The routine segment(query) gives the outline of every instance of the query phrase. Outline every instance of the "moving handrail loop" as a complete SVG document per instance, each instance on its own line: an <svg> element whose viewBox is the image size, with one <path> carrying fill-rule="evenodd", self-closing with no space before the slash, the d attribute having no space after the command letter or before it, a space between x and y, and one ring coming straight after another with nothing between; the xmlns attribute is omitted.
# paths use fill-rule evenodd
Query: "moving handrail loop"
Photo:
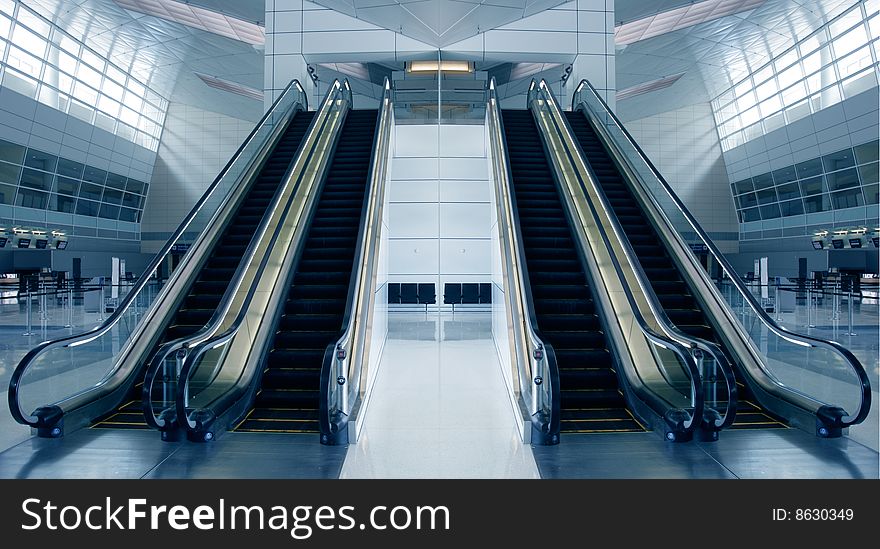
<svg viewBox="0 0 880 549"><path fill-rule="evenodd" d="M373 153L368 170L369 176L368 198L363 207L365 219L361 226L354 256L355 270L349 284L347 299L349 306L344 313L340 337L325 349L320 376L319 393L319 421L320 443L330 445L348 443L348 421L359 394L363 362L367 360L372 326L367 317L372 313L371 300L374 296L379 253L380 239L393 119L392 85L387 76L383 82L383 94L380 100L380 110L373 137Z"/></svg>
<svg viewBox="0 0 880 549"><path fill-rule="evenodd" d="M186 359L190 352L204 342L216 336L234 303L234 297L239 290L251 266L255 255L268 230L271 221L278 208L283 194L289 183L288 179L289 173L297 164L298 157L294 157L289 165L288 170L282 178L283 183L277 187L261 220L220 301L221 305L213 314L206 325L192 334L165 343L157 350L149 364L142 389L142 401L145 420L150 427L161 430L169 427L164 418L154 415L152 395L153 385L160 370L170 356L174 355L180 359ZM266 264L268 253L259 266L253 282L257 281ZM304 135L310 136L318 122L317 118L313 118ZM276 240L280 229L280 224L270 240L269 250ZM251 293L242 305L242 311L246 310L250 300ZM300 155L306 151L306 138L300 148ZM238 325L234 323L235 329L231 334L237 333ZM291 207L288 201L287 208Z"/></svg>
<svg viewBox="0 0 880 549"><path fill-rule="evenodd" d="M286 96L295 88L297 95L296 100L289 108L290 114L298 108L306 110L308 106L307 97L300 83L293 79L287 86L245 139L215 179L146 268L126 296L118 305L112 314L100 325L81 333L40 343L22 358L11 377L8 392L8 400L10 411L14 419L19 423L33 427L40 427L42 419L38 417L36 420L29 419L20 406L20 383L22 378L37 357L50 349L61 347L73 347L91 342L109 332L120 320L149 281L152 275L165 260L205 205L218 189L226 176L247 148L257 136L267 120L273 115ZM206 225L206 228L211 226L235 193L231 192L240 185L242 181L236 180ZM111 378L112 370L100 382L65 398L70 399L97 389ZM262 158L258 156L251 159L241 174L247 173L250 166ZM203 231L198 238L205 236ZM53 412L59 414L60 409Z"/></svg>
<svg viewBox="0 0 880 549"><path fill-rule="evenodd" d="M523 400L527 404L532 424L533 439L537 435L541 444L558 444L561 427L561 392L558 366L555 351L550 343L545 343L538 327L527 274L524 268L525 254L517 210L514 206L515 198L511 192L512 171L506 145L506 137L497 94L496 80L491 78L488 92L487 120L492 151L496 190L496 206L499 218L499 239L506 252L503 256L505 262L505 276L509 289L504 294L512 308L512 318L521 320L515 324L520 335L516 340L517 367L520 371L520 390L525 393Z"/></svg>
<svg viewBox="0 0 880 549"><path fill-rule="evenodd" d="M691 384L691 393L693 410L681 426L685 432L692 432L702 425L705 406L702 382L702 374L697 366L693 352L696 344L689 339L684 342L657 332L649 326L631 291L624 292L638 326L646 338L656 345L675 353L687 368ZM530 87L529 96L529 104L534 101L533 95L542 94L545 101L551 108L553 123L566 145L565 149L570 162L577 166L575 155L587 171L587 175L592 178L593 188L597 187L594 173L580 155L580 150L573 138L569 127L552 91L543 79L539 83ZM588 198L587 202L603 242L609 252L613 249L606 230L600 221L594 204ZM608 253L616 273L621 281L625 280L624 271L615 253ZM579 169L575 169L580 186L586 193L586 185ZM642 290L647 285L636 272L637 279ZM650 301L653 292L649 290L647 294ZM663 319L658 318L658 322L663 326ZM611 215L612 224L617 218Z"/></svg>
<svg viewBox="0 0 880 549"><path fill-rule="evenodd" d="M586 113L591 113L592 109L582 95L588 91L601 105L608 116L651 171L665 192L720 266L727 274L732 283L760 321L777 336L796 344L811 347L822 347L840 355L846 360L859 380L861 391L861 402L857 415L849 414L849 422L838 416L825 417L824 420L832 421L837 427L846 427L863 422L869 412L872 398L870 381L863 366L853 353L838 343L808 335L793 332L779 325L770 317L748 289L735 270L723 254L709 237L634 139L589 81L582 80L573 94L573 108L580 108ZM651 192L645 193L669 227L674 226ZM690 254L690 261L695 262L695 258Z"/></svg>
<svg viewBox="0 0 880 549"><path fill-rule="evenodd" d="M559 117L563 126L559 131L567 134L567 140L575 146L568 152L586 171L593 190L599 198L599 203L611 225L614 234L632 270L641 292L645 298L653 316L661 328L665 336L689 349L690 353L698 360L701 353L708 353L714 360L724 379L728 397L725 413L719 418L714 419L712 427L716 430L727 428L734 423L737 407L737 391L735 377L732 365L717 344L685 333L672 323L654 290L617 216L613 210L605 192L601 186L592 166L586 160L581 149L573 138L574 133L565 115ZM543 79L539 85L556 101L552 91ZM600 227L604 239L607 243L607 231ZM554 103L555 108L559 113L558 103ZM622 270L618 268L618 272L622 278ZM580 182L583 187L585 183L581 178ZM617 259L613 256L613 261L617 264ZM636 302L630 298L631 305ZM706 372L701 372L701 379ZM595 207L590 201L591 208Z"/></svg>
<svg viewBox="0 0 880 549"><path fill-rule="evenodd" d="M201 422L207 418L213 419L216 413L212 410L206 415L198 414L194 421L190 416L188 408L189 386L193 374L200 364L200 359L205 353L226 343L237 335L245 319L255 293L252 288L247 293L232 324L220 334L216 334L193 345L184 359L179 376L175 405L175 416L178 424L191 434L195 433L212 438L214 433L198 433L202 428ZM284 188L291 184L294 169L298 164L302 167L296 178L294 190L290 193L281 219L285 218L296 200L301 178L314 152L314 147L307 148L305 144L300 149L284 177ZM341 83L336 79L328 90L319 112L340 96L347 101L348 109L351 109L351 92L347 80ZM284 224L279 221L253 278L254 286L258 283L265 268L272 256L272 250L284 228ZM305 139L319 135L329 120L329 106L328 111L321 119L321 128L317 132L318 114L312 122ZM270 219L280 205L275 201L267 215ZM145 397L144 405L148 404ZM301 162L305 154L306 159ZM280 199L280 194L275 195Z"/></svg>

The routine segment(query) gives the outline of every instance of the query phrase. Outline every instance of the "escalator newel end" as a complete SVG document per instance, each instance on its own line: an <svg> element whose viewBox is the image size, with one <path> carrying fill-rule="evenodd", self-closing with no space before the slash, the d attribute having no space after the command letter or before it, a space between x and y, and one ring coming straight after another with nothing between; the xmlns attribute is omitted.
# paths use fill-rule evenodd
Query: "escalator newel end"
<svg viewBox="0 0 880 549"><path fill-rule="evenodd" d="M198 409L190 413L190 420L196 424L195 428L187 431L187 440L194 442L210 442L215 439L213 426L217 418L213 410L207 409Z"/></svg>
<svg viewBox="0 0 880 549"><path fill-rule="evenodd" d="M686 429L685 424L690 416L687 411L680 409L670 409L664 415L664 419L666 423L665 430L665 439L670 442L687 442L693 439L693 432Z"/></svg>
<svg viewBox="0 0 880 549"><path fill-rule="evenodd" d="M842 436L843 432L843 418L847 416L847 412L843 409L839 407L824 405L816 413L816 432L818 437L823 438L838 438Z"/></svg>
<svg viewBox="0 0 880 549"><path fill-rule="evenodd" d="M41 438L59 438L63 436L64 428L64 413L62 409L55 405L39 407L32 414L37 417L37 435Z"/></svg>

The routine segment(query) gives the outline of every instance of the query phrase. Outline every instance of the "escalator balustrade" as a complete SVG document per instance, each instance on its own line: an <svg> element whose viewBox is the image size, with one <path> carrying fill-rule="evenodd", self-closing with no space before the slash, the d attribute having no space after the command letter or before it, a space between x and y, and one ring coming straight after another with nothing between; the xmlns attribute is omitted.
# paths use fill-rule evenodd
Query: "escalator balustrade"
<svg viewBox="0 0 880 549"><path fill-rule="evenodd" d="M169 341L191 335L206 325L219 305L220 301L277 189L295 156L314 116L315 112L301 112L296 114L275 147L220 238L214 246L207 260L154 349ZM143 414L141 403L142 382L132 388L124 405L92 426L98 428L148 429ZM172 402L160 403L155 406L171 406ZM153 352L144 356L152 358Z"/></svg>
<svg viewBox="0 0 880 549"><path fill-rule="evenodd" d="M369 170L378 110L352 110L347 115L305 242L305 247L290 280L284 308L265 360L260 388L256 396L254 406L234 430L244 432L318 433L318 420L320 375L325 348L340 336L347 303L350 280L355 270L354 260L365 197L369 188Z"/></svg>
<svg viewBox="0 0 880 549"><path fill-rule="evenodd" d="M670 321L677 327L689 335L719 344L724 349L723 345L690 288L681 275L654 227L647 218L600 139L582 112L565 112L567 119L586 159L595 174L637 257ZM737 370L738 407L733 429L781 428L786 426L770 415L758 405L747 387L742 382L741 375Z"/></svg>
<svg viewBox="0 0 880 549"><path fill-rule="evenodd" d="M561 401L561 431L572 433L625 432L644 431L644 427L637 421L628 409L618 381L608 340L602 328L590 288L592 282L582 266L570 226L532 115L530 111L503 110L502 114L511 170L512 182L537 326L544 341L552 346L555 352L560 373Z"/></svg>

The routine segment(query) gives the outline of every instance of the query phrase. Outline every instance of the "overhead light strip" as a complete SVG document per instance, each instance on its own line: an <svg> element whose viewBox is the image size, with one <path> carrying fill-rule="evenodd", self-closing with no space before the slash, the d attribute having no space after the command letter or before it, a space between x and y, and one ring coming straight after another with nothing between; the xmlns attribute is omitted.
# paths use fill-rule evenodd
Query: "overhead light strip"
<svg viewBox="0 0 880 549"><path fill-rule="evenodd" d="M265 30L262 26L214 11L172 0L113 0L122 8L174 22L253 45L265 45Z"/></svg>
<svg viewBox="0 0 880 549"><path fill-rule="evenodd" d="M445 72L469 73L474 71L472 62L466 61L459 61L447 60L433 61L413 61L407 62L406 68L408 72L412 73Z"/></svg>
<svg viewBox="0 0 880 549"><path fill-rule="evenodd" d="M682 77L684 73L680 73L675 75L669 76L656 80L640 84L617 92L615 97L618 101L630 98L636 96L656 91L669 87Z"/></svg>
<svg viewBox="0 0 880 549"><path fill-rule="evenodd" d="M754 9L767 0L705 0L618 25L615 29L615 44L621 46L629 44L731 15Z"/></svg>
<svg viewBox="0 0 880 549"><path fill-rule="evenodd" d="M213 88L228 92L256 100L263 101L264 95L262 91L236 83L200 73L194 73L207 85Z"/></svg>

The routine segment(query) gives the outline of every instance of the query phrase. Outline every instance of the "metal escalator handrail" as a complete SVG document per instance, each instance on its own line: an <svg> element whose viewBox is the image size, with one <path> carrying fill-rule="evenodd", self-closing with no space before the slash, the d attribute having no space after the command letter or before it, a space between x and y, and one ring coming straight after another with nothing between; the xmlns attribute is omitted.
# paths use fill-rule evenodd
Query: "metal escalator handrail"
<svg viewBox="0 0 880 549"><path fill-rule="evenodd" d="M287 171L281 180L285 183L278 186L245 251L220 301L220 307L216 309L206 325L192 334L164 343L149 361L142 388L142 401L145 420L150 427L161 430L166 427L165 419L155 416L152 397L153 384L160 369L168 357L176 353L178 358L185 359L190 350L197 347L201 343L212 338L216 335L234 303L234 297L240 288L262 241L287 186L289 173L297 163L298 155L294 154ZM313 132L318 120L315 116L309 124L299 148L299 154L303 153L309 136ZM259 274L263 272L267 261L265 257L259 265L254 281L258 280ZM279 225L271 238L269 250L276 240L281 226ZM251 293L241 306L245 311L251 300ZM234 325L235 329L231 335L238 331L238 326Z"/></svg>
<svg viewBox="0 0 880 549"><path fill-rule="evenodd" d="M590 112L590 108L584 100L576 100L585 85L600 103L614 123L650 170L668 196L726 273L735 287L762 323L778 336L792 343L804 346L825 348L840 355L847 361L858 378L861 388L861 401L858 413L847 422L839 418L834 418L842 428L860 423L867 417L872 399L870 381L864 367L853 353L835 341L826 340L812 336L793 332L777 324L763 309L742 281L736 271L705 232L681 200L604 100L587 80L582 80L574 93L573 103L575 108L583 103L585 112ZM675 227L651 192L646 192L646 196L651 200L669 227Z"/></svg>
<svg viewBox="0 0 880 549"><path fill-rule="evenodd" d="M359 390L363 361L368 359L364 350L368 344L371 333L365 317L370 313L370 302L374 295L374 282L378 261L381 229L393 117L392 86L387 76L383 82L383 94L380 100L380 109L373 137L373 151L368 172L370 178L367 198L362 207L363 222L360 228L354 258L355 269L350 279L346 302L348 306L345 310L338 340L327 345L322 362L319 386L319 427L321 442L325 444L334 444L347 441L345 432L350 414L349 406L352 394L356 395ZM335 417L331 408L331 398L333 392L339 392L342 412ZM345 364L347 359L350 365L346 371Z"/></svg>
<svg viewBox="0 0 880 549"><path fill-rule="evenodd" d="M695 431L702 423L705 404L702 383L702 376L693 356L690 338L680 341L670 336L656 332L647 322L629 287L624 292L638 326L645 337L656 345L675 353L687 368L690 379L693 410L688 421L681 423L685 431ZM537 88L545 95L547 103L554 107L550 110L554 115L552 119L556 129L564 139L566 154L573 165L577 166L575 156L588 169L588 176L595 178L595 175L580 155L580 149L577 144L552 91L543 79L535 86L535 80L530 90ZM593 201L588 198L586 202L594 219L603 243L609 251L609 257L620 281L625 285L626 278L619 260L613 250L612 245L604 226L601 222ZM635 273L641 290L649 297L656 298L649 286ZM574 169L582 189L586 192L586 185L579 169ZM617 221L615 216L611 215L612 224ZM657 318L658 322L663 326L663 319Z"/></svg>
<svg viewBox="0 0 880 549"><path fill-rule="evenodd" d="M273 256L274 248L284 228L284 223L280 220L277 224L253 277L251 289L249 288L232 324L221 333L205 338L193 345L185 358L179 375L175 407L176 422L190 433L200 429L199 418L192 422L187 413L190 380L193 374L200 364L201 357L209 351L225 344L237 335L248 313L250 304L256 294L255 290L269 261ZM312 135L321 135L329 120L329 106L327 113L320 122L317 114L310 124L309 131L304 137L303 145L299 150L283 178L284 182L276 193L271 209L265 214L261 224L268 224L280 205L280 198L286 188L291 184L294 169L305 155L305 159L302 163L301 174L309 163L315 152L314 146L306 151L305 144ZM328 90L319 112L342 92L342 84L336 79ZM289 215L290 209L296 201L297 192L300 182L298 177L295 189L290 193L282 215L279 219L283 220ZM148 404L146 393L143 404L151 406L151 399ZM259 240L255 239L250 243L255 247ZM212 409L212 415L216 415L216 411ZM349 99L348 108L352 105Z"/></svg>
<svg viewBox="0 0 880 549"><path fill-rule="evenodd" d="M547 372L544 377L530 368L523 380L531 384L532 402L537 404L541 384L548 383L550 401L545 413L541 414L542 410L530 410L533 427L545 437L545 442L558 443L561 426L561 399L560 376L555 351L550 343L546 343L538 327L533 298L527 272L524 268L525 254L515 195L511 192L512 170L507 150L506 134L498 100L496 82L493 76L488 87L487 114L491 114L488 120L497 122L497 133L500 141L493 155L495 166L504 181L496 179L496 206L499 216L499 225L503 219L507 240L499 230L499 238L505 246L511 248L505 256L508 264L508 277L512 292L509 300L520 299L519 308L521 314L521 326L527 339L528 348L522 349L524 361L536 360L538 364L546 363Z"/></svg>
<svg viewBox="0 0 880 549"><path fill-rule="evenodd" d="M256 137L261 129L283 99L295 87L298 91L297 101L289 108L294 111L298 106L307 109L307 97L298 80L292 80L267 111L232 156L221 171L146 268L126 296L118 305L114 311L102 324L81 333L43 342L32 349L22 358L11 377L8 392L8 401L11 414L18 423L36 427L38 423L25 417L20 408L19 393L21 379L35 359L43 353L53 348L64 347L73 347L91 342L107 333L117 324L148 282L152 273L156 271L172 250L174 246L197 216L246 149ZM207 228L214 223L234 193L229 191L206 225ZM103 380L76 394L93 390L108 380L105 376ZM253 165L257 160L262 161L262 155L257 155L248 165ZM229 190L236 188L242 183L238 180ZM241 172L246 174L248 169Z"/></svg>
<svg viewBox="0 0 880 549"><path fill-rule="evenodd" d="M605 193L601 185L595 183L591 186L599 199L600 205L610 223L616 239L633 271L639 288L647 302L652 314L666 336L690 349L696 359L699 360L696 350L709 354L719 367L724 378L728 397L726 410L721 419L715 421L714 428L719 430L731 426L735 418L737 406L737 393L735 377L732 365L717 344L685 333L671 321L654 290L645 271ZM571 142L576 145L574 155L587 172L589 178L594 182L599 181L591 164L587 161L577 140L572 138ZM574 132L564 114L561 118L564 129L570 138L574 136ZM553 97L552 92L542 79L544 85ZM582 179L581 186L585 185Z"/></svg>

